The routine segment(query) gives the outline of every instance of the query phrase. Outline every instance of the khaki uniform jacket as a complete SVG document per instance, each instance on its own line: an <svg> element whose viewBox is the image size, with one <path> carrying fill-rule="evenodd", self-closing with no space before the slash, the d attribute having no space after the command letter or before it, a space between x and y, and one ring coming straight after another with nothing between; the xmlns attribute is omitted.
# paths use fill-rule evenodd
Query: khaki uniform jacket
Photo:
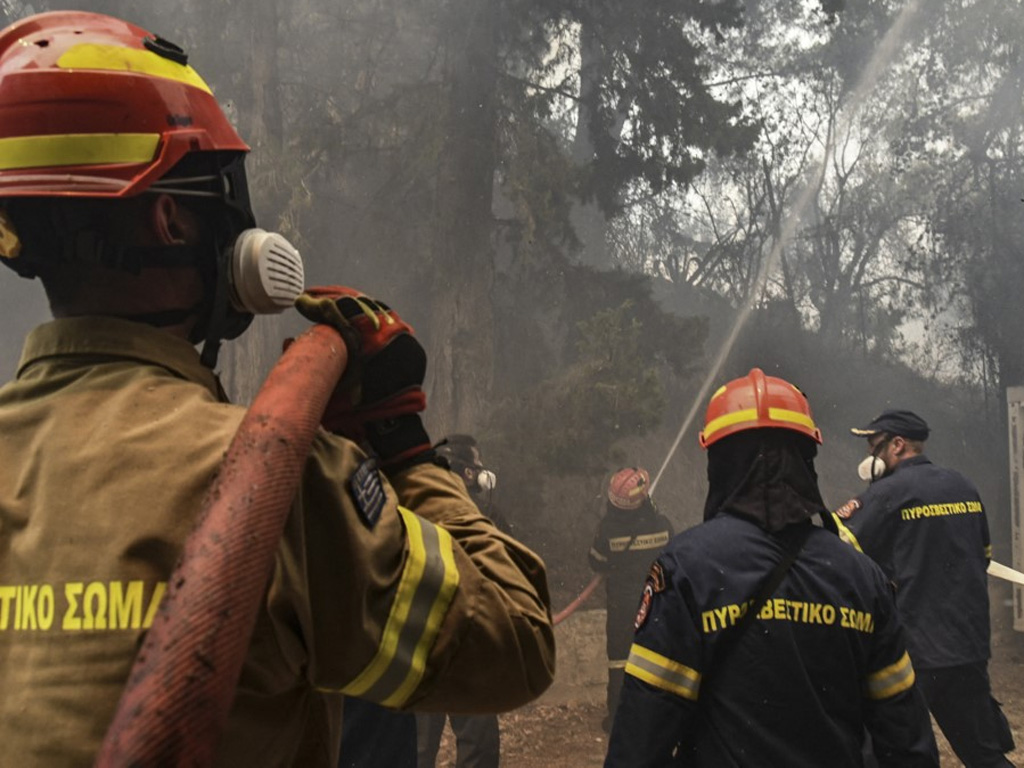
<svg viewBox="0 0 1024 768"><path fill-rule="evenodd" d="M174 564L245 409L224 402L218 383L188 342L140 324L109 318L59 319L35 329L27 339L16 379L0 391L0 763L26 767L89 766L109 724L145 629L150 625ZM457 712L503 711L540 695L553 678L554 646L544 565L535 554L494 527L474 506L458 476L429 463L380 480L387 500L378 520L372 523L355 502L348 481L366 457L352 442L323 432L316 438L285 530L219 753L218 766L336 766L343 693L360 696L392 707Z"/></svg>

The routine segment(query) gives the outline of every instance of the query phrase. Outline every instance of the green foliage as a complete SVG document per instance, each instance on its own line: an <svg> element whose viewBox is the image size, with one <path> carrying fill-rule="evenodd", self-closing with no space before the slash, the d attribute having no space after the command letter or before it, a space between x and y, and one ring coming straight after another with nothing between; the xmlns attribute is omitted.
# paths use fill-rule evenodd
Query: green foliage
<svg viewBox="0 0 1024 768"><path fill-rule="evenodd" d="M661 419L664 406L664 388L659 378L657 360L644 353L643 337L645 329L631 300L619 306L598 311L577 325L579 336L574 359L555 368L531 390L506 402L505 413L497 416L496 422L505 421L503 432L513 432L514 444L534 447L528 459L557 474L583 474L601 470L608 462L616 443L625 438L643 435ZM506 434L503 443L512 435Z"/></svg>
<svg viewBox="0 0 1024 768"><path fill-rule="evenodd" d="M561 475L593 474L605 471L623 443L649 433L664 417L666 392L690 380L702 362L708 323L702 318L684 318L665 312L651 298L650 279L620 272L604 272L565 265L544 287L547 300L538 303L536 292L527 292L498 316L503 332L497 379L506 393L487 424L491 441L514 476L530 477L541 471ZM519 309L529 305L534 311L525 315Z"/></svg>

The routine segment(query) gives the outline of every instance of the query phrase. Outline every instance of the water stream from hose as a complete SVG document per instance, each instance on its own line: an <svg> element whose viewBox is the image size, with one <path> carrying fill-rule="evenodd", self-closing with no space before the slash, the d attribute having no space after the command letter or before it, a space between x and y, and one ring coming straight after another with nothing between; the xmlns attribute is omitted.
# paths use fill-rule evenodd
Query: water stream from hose
<svg viewBox="0 0 1024 768"><path fill-rule="evenodd" d="M840 116L834 129L829 132L819 165L813 172L817 176L812 183L805 184L785 219L768 255L762 262L755 279L728 335L722 345L703 383L651 485L650 492L654 491L676 451L684 435L688 432L699 409L706 402L708 395L736 341L766 288L768 278L778 263L784 248L790 243L805 212L819 190L831 156L835 150L836 138L847 134L851 122L865 102L871 95L882 73L886 71L900 50L913 20L919 12L922 0L911 0L902 10L875 50Z"/></svg>
<svg viewBox="0 0 1024 768"><path fill-rule="evenodd" d="M897 17L876 48L836 125L829 133L813 183L806 183L786 217L770 252L762 261L755 279L729 333L721 347L677 433L673 442L650 487L652 495L672 459L683 437L689 430L702 404L706 402L709 393L742 330L764 292L769 277L779 260L783 250L793 238L799 222L819 189L835 147L836 137L846 135L852 120L872 93L882 73L887 70L899 52L920 9L923 0L910 0ZM558 624L574 612L593 592L600 582L601 576L595 576L574 600L556 615L554 624Z"/></svg>

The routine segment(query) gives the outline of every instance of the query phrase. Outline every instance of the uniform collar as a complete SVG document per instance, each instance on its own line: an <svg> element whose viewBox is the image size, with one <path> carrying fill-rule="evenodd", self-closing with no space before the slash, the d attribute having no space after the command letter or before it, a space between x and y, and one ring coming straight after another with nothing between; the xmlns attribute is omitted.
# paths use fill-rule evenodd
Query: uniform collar
<svg viewBox="0 0 1024 768"><path fill-rule="evenodd" d="M914 466L931 463L925 454L920 454L915 456L905 459L898 464L897 465L890 474L894 474L903 468L906 467Z"/></svg>
<svg viewBox="0 0 1024 768"><path fill-rule="evenodd" d="M39 326L32 330L26 338L16 376L20 379L36 363L47 358L70 356L94 356L134 360L163 367L176 376L203 385L215 394L222 392L214 372L201 364L199 353L189 341L144 324L106 316L85 316L81 317L57 319Z"/></svg>

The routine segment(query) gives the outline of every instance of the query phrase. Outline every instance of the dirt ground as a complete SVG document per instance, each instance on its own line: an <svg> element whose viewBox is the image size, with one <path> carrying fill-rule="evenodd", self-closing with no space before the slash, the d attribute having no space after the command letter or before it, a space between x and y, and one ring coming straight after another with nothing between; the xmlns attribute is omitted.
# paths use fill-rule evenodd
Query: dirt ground
<svg viewBox="0 0 1024 768"><path fill-rule="evenodd" d="M593 703L554 705L534 704L500 717L503 768L589 768L602 765L607 743L606 737L601 728L604 707ZM1004 641L993 640L993 657L989 667L995 697L999 700L1014 732L1018 748L1007 756L1016 766L1024 766L1024 633L1003 634ZM450 730L446 730L437 766L454 766L454 746ZM953 755L937 728L942 768L953 768L962 765Z"/></svg>

